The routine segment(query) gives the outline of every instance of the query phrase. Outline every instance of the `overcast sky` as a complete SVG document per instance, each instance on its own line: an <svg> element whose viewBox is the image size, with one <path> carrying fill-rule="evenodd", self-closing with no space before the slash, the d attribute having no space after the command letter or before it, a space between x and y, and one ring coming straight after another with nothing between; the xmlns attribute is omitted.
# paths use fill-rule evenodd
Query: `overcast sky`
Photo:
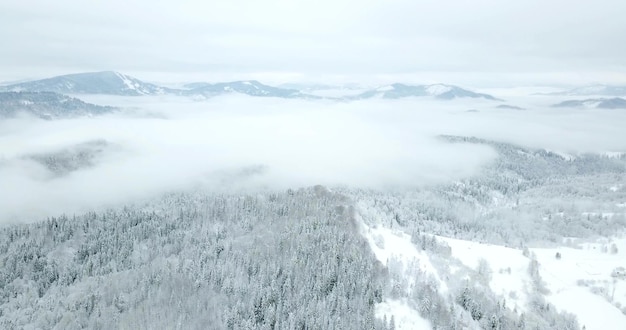
<svg viewBox="0 0 626 330"><path fill-rule="evenodd" d="M115 70L155 80L205 79L212 80L233 77L263 77L271 81L342 79L347 81L381 79L420 80L450 82L476 81L475 85L495 85L499 82L530 83L588 83L595 82L626 83L626 19L626 0L589 0L512 1L492 0L453 1L449 0L234 0L222 1L180 0L90 1L78 0L0 1L0 35L4 46L0 48L0 80L6 81L83 71Z"/></svg>

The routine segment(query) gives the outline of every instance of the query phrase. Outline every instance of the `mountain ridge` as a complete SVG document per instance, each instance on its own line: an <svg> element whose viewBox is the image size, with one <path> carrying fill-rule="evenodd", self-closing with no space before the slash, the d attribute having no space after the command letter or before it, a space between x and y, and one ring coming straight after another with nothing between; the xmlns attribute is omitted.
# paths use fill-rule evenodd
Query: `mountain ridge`
<svg viewBox="0 0 626 330"><path fill-rule="evenodd" d="M187 96L201 95L210 97L225 94L236 93L245 94L250 96L265 97L299 98L304 98L319 99L320 97L303 93L296 89L276 87L264 84L256 80L241 80L237 81L213 83L200 82L190 83L183 86L192 88L188 90L182 90L180 93Z"/></svg>
<svg viewBox="0 0 626 330"><path fill-rule="evenodd" d="M326 97L311 94L306 88L298 89L296 84L275 86L264 84L256 80L240 80L214 83L202 82L187 83L178 89L165 87L143 81L134 77L114 71L101 71L70 74L0 86L0 91L15 92L53 92L63 94L96 94L129 96L162 95L168 94L172 95L198 97L212 97L225 94L237 93L257 97L269 97L309 99L348 100L357 100L373 98L396 99L410 97L433 97L440 100L451 100L459 98L480 98L488 100L503 101L488 94L474 92L454 85L442 84L418 85L412 85L401 83L395 83L368 90L356 95L336 97Z"/></svg>
<svg viewBox="0 0 626 330"><path fill-rule="evenodd" d="M53 92L63 94L100 94L113 95L136 96L143 95L162 94L167 93L169 89L145 82L133 77L114 71L102 71L98 72L88 72L71 74L56 76L48 78L3 86L1 90L18 92L22 91L27 92Z"/></svg>
<svg viewBox="0 0 626 330"><path fill-rule="evenodd" d="M381 86L377 88L366 91L350 98L357 99L364 99L378 97L385 99L396 99L410 97L432 97L443 100L450 100L458 98L483 98L488 100L503 101L488 94L478 93L453 85L441 84L419 85L411 85L400 83L393 83L393 84Z"/></svg>
<svg viewBox="0 0 626 330"><path fill-rule="evenodd" d="M599 98L579 100L568 100L552 105L554 107L562 107L585 108L608 109L626 109L626 100L622 98L617 97L613 98Z"/></svg>

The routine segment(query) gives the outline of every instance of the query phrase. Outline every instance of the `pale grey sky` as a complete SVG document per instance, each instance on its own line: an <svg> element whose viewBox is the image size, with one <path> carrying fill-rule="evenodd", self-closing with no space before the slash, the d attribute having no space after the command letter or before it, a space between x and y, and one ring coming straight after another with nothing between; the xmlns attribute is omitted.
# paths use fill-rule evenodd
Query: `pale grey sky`
<svg viewBox="0 0 626 330"><path fill-rule="evenodd" d="M0 80L13 80L82 71L115 70L154 80L181 79L213 79L242 77L265 78L272 81L291 80L387 80L392 79L461 82L476 80L476 85L504 82L589 83L593 82L626 83L626 19L626 0L586 1L582 0L518 1L486 0L461 1L445 0L230 0L226 1L176 0L98 0L92 1L76 0L0 1L0 36L5 44L0 49Z"/></svg>

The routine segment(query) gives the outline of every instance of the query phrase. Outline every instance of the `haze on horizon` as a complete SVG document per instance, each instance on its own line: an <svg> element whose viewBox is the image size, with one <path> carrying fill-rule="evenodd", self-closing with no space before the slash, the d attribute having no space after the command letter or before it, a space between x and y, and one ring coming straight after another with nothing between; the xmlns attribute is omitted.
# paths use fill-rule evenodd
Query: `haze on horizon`
<svg viewBox="0 0 626 330"><path fill-rule="evenodd" d="M493 0L461 1L408 1L343 0L299 1L274 0L262 1L242 0L210 2L196 0L174 1L93 1L61 0L57 1L7 1L0 3L0 35L8 46L0 49L0 81L32 79L73 72L114 70L138 76L143 79L165 81L259 79L270 82L307 81L325 82L358 81L367 83L397 81L426 83L439 82L491 87L532 84L577 85L596 83L626 84L626 46L621 37L626 34L626 24L623 19L626 3L618 0L595 2L576 0L505 2Z"/></svg>

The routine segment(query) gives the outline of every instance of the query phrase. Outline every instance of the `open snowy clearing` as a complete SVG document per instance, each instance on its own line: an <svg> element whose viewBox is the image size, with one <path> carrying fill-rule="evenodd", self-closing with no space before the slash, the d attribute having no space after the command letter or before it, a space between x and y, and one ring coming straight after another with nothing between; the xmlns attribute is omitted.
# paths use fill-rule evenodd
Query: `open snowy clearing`
<svg viewBox="0 0 626 330"><path fill-rule="evenodd" d="M358 217L359 222L362 227L362 233L367 240L376 257L383 265L388 266L391 258L399 261L402 268L403 275L407 278L410 287L414 286L416 279L412 276L414 267L418 267L422 271L432 274L437 278L440 286L440 290L446 290L446 284L437 277L437 273L425 252L417 250L409 235L380 226L376 227L369 227ZM398 300L385 300L376 306L376 317L389 321L393 316L395 325L397 329L431 329L430 322L419 315L418 311L412 308L406 301Z"/></svg>
<svg viewBox="0 0 626 330"><path fill-rule="evenodd" d="M577 248L564 247L560 248L533 248L529 251L534 254L539 264L539 273L547 289L546 300L556 308L576 315L580 324L588 329L626 329L626 315L619 309L626 306L626 277L613 277L614 270L626 266L626 259L621 252L613 253L609 249L601 247L609 245L586 243ZM493 291L507 301L507 307L520 313L528 310L529 298L533 285L528 269L532 256L525 256L521 250L501 246L436 236L451 247L453 257L469 268L478 269L483 259L489 267L489 285ZM425 251L420 251L411 241L410 236L403 232L382 227L369 227L361 221L363 233L376 257L383 265L388 266L391 259L399 260L403 268L404 275L410 277L412 273L412 267L418 267L421 271L431 274L436 278L441 290L446 293L448 285L440 277ZM376 317L389 319L393 316L397 329L429 329L429 322L421 317L406 301L386 299L376 307ZM619 251L626 251L626 239L615 239L610 242ZM409 283L414 284L416 279L409 277ZM557 251L561 256L560 260L556 257Z"/></svg>
<svg viewBox="0 0 626 330"><path fill-rule="evenodd" d="M607 244L583 244L580 249L570 248L534 248L529 250L536 255L539 266L539 272L549 293L545 295L547 301L558 309L577 315L580 325L590 329L626 329L626 316L620 309L626 307L626 277L617 278L611 275L617 267L626 267L626 259L622 252L612 254L600 247ZM474 242L442 237L438 237L450 245L453 257L458 259L468 267L477 268L481 259L487 261L492 273L490 283L492 290L506 298L508 307L522 311L527 308L529 290L532 285L528 270L528 266L531 259L523 255L521 250ZM610 244L615 244L618 251L626 251L626 239L616 239ZM556 258L557 251L561 256L560 260Z"/></svg>
<svg viewBox="0 0 626 330"><path fill-rule="evenodd" d="M460 261L466 266L473 269L477 269L481 260L485 260L490 268L490 279L489 284L493 292L499 295L507 301L507 306L511 309L516 309L521 312L526 309L528 301L528 291L531 286L531 279L527 271L530 259L524 256L521 250L504 247L496 245L486 244L437 236L437 238L447 243L451 248L452 252L452 256Z"/></svg>
<svg viewBox="0 0 626 330"><path fill-rule="evenodd" d="M540 265L540 272L550 293L545 297L548 301L558 308L577 315L580 324L588 329L626 329L626 315L620 309L626 307L626 279L623 275L621 278L612 276L615 269L619 267L626 267L626 258L623 253L626 249L626 239L622 238L612 240L618 252L614 253L602 249L600 244L583 244L581 249L567 248L531 249L536 255ZM560 259L555 258L557 251L561 255Z"/></svg>

